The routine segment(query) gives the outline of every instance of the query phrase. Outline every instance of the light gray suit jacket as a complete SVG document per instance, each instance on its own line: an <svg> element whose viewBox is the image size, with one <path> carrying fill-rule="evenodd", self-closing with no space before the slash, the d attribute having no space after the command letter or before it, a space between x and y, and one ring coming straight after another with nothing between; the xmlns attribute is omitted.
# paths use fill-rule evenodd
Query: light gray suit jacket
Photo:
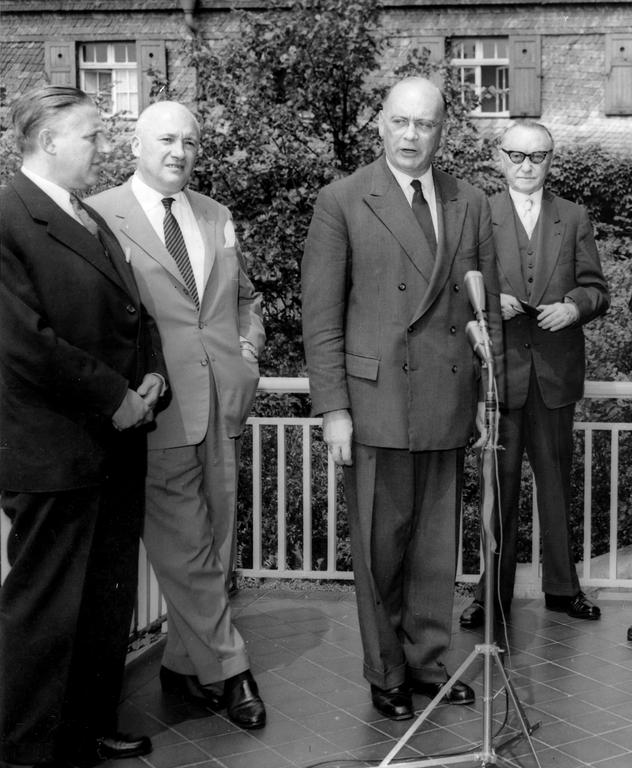
<svg viewBox="0 0 632 768"><path fill-rule="evenodd" d="M132 191L129 181L92 197L88 203L103 216L118 239L135 275L143 303L156 320L161 337L171 386L171 400L165 410L157 414L155 430L149 435L149 447L155 449L197 444L205 438L211 405L209 367L212 371L218 396L221 415L228 435L233 438L240 434L253 402L259 377L258 366L242 357L240 350L240 336L250 341L259 353L265 341L261 310L261 298L246 274L244 260L235 237L229 210L214 200L190 190L185 191L199 225L205 248L205 284L198 311L175 262L154 230Z"/></svg>

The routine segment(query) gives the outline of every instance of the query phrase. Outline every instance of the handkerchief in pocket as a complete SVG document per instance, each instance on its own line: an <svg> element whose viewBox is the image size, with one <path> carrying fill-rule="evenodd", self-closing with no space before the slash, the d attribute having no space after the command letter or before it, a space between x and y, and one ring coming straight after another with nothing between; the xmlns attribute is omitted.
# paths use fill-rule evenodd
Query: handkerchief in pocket
<svg viewBox="0 0 632 768"><path fill-rule="evenodd" d="M224 247L227 248L231 248L235 246L235 232L232 220L228 219L225 224L224 231L224 240L225 238Z"/></svg>

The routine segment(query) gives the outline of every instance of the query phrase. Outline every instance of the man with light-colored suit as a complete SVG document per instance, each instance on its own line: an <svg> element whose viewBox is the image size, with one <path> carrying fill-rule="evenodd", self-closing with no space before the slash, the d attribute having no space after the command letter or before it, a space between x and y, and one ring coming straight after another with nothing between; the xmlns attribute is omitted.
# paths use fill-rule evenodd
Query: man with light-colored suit
<svg viewBox="0 0 632 768"><path fill-rule="evenodd" d="M191 111L176 102L157 102L140 115L131 147L138 161L135 175L121 186L97 195L89 202L109 222L134 270L143 300L157 321L170 374L170 403L156 415L156 429L150 433L146 518L143 539L167 602L169 631L160 675L163 690L216 708L226 704L230 718L244 728L258 728L265 724L265 710L250 670L244 641L232 623L227 588L234 536L239 438L255 396L259 375L257 358L264 344L260 297L248 279L228 208L187 188L199 147L199 126ZM213 683L224 681L222 698Z"/></svg>
<svg viewBox="0 0 632 768"><path fill-rule="evenodd" d="M500 284L505 354L505 388L499 424L499 504L497 540L500 546L496 596L501 610L508 613L513 595L517 554L518 510L523 452L527 452L536 483L542 542L542 584L547 608L581 619L598 620L601 612L581 591L574 563L569 519L571 495L572 435L575 404L582 396L585 374L583 325L607 311L610 300L586 208L553 195L543 187L551 164L555 144L546 126L529 120L511 125L502 136L498 154L509 189L491 198L492 220ZM484 590L482 577L474 601L462 614L460 624L470 629L484 624Z"/></svg>
<svg viewBox="0 0 632 768"><path fill-rule="evenodd" d="M480 371L464 329L473 316L464 282L466 272L480 269L485 279L495 354L501 355L499 303L489 208L483 192L431 166L440 142L445 107L441 92L424 78L407 78L394 86L385 99L378 123L386 154L357 172L322 189L317 200L302 263L304 340L314 414L323 415L323 435L334 461L344 467L355 581L364 658L364 674L371 686L372 703L383 716L400 721L413 716L412 691L434 698L448 678L443 659L450 643L464 448L475 429ZM475 699L471 687L457 680L445 697L450 704L469 704Z"/></svg>
<svg viewBox="0 0 632 768"><path fill-rule="evenodd" d="M0 503L12 522L8 540L9 573L0 590L0 764L67 765L88 768L108 758L130 758L151 752L150 738L118 733L117 714L136 592L146 461L146 427L165 384L166 372L157 328L143 307L134 278L114 235L98 215L81 204L74 192L96 184L101 162L110 149L97 108L86 93L68 86L46 86L21 96L12 107L13 128L24 164L0 195Z"/></svg>

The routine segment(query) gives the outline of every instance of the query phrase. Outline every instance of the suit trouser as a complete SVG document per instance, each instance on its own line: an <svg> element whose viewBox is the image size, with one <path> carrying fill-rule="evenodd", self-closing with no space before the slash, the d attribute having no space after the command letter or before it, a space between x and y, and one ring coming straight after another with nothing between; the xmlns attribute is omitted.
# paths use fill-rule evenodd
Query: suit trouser
<svg viewBox="0 0 632 768"><path fill-rule="evenodd" d="M30 763L53 759L55 753L94 747L94 737L115 732L117 725L116 710L119 702L137 585L138 549L142 519L143 473L139 472L136 485L115 479L103 486L49 494L39 493L3 493L3 506L12 521L8 550L11 569L0 591L0 758L7 762Z"/></svg>
<svg viewBox="0 0 632 768"><path fill-rule="evenodd" d="M401 685L407 677L423 682L445 682L442 658L450 644L464 453L463 449L423 452L371 447L355 443L353 456L354 464L345 468L345 483L360 628L364 654L364 676L372 684L385 688Z"/></svg>
<svg viewBox="0 0 632 768"><path fill-rule="evenodd" d="M521 409L502 410L499 423L499 443L505 450L498 450L498 464L501 512L501 528L496 523L496 539L503 552L496 559L498 571L497 594L503 607L508 610L513 596L516 570L522 459L525 449L533 472L537 491L537 501L542 543L542 588L545 593L564 596L574 596L580 588L573 557L569 522L570 508L574 404L554 409L547 408L542 399L537 379L532 371L527 399ZM476 599L484 602L484 580L482 576L477 588Z"/></svg>
<svg viewBox="0 0 632 768"><path fill-rule="evenodd" d="M146 513L143 539L166 601L168 612L168 636L162 664L179 674L195 674L203 685L224 680L249 668L249 662L243 639L233 624L227 593L227 570L232 564L239 449L239 441L226 437L221 420L211 419L206 439L198 445L148 451L148 466Z"/></svg>

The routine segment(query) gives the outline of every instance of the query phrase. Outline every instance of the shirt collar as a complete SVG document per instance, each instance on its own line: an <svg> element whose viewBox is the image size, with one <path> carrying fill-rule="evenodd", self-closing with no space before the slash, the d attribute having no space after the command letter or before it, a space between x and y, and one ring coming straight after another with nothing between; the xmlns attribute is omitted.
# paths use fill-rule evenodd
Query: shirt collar
<svg viewBox="0 0 632 768"><path fill-rule="evenodd" d="M387 165L405 194L409 192L411 183L414 179L418 179L421 183L424 196L427 196L427 191L434 191L434 184L432 170L432 165L427 169L425 173L420 176L412 177L396 168L386 159Z"/></svg>
<svg viewBox="0 0 632 768"><path fill-rule="evenodd" d="M516 208L520 209L524 204L527 199L532 200L534 207L538 208L541 204L543 193L543 189L542 187L530 194L526 194L509 187L509 194Z"/></svg>
<svg viewBox="0 0 632 768"><path fill-rule="evenodd" d="M35 184L57 204L65 211L75 218L70 201L70 192L56 183L39 175L26 167L22 166L20 171Z"/></svg>
<svg viewBox="0 0 632 768"><path fill-rule="evenodd" d="M131 184L132 190L142 207L147 210L157 206L163 207L161 201L166 197L172 197L177 203L181 203L186 198L183 191L168 195L164 195L148 185L141 178L137 171L132 177Z"/></svg>

